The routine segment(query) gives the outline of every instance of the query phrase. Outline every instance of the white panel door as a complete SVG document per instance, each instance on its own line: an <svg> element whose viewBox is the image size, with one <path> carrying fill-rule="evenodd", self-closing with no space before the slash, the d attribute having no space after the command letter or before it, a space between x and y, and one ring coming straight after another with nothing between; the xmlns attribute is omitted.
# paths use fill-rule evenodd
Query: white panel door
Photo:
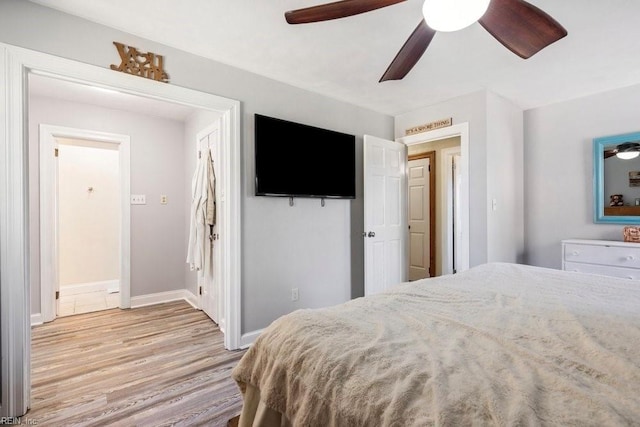
<svg viewBox="0 0 640 427"><path fill-rule="evenodd" d="M416 280L429 277L430 257L430 213L429 204L430 196L429 192L430 186L429 175L430 165L429 157L408 161L408 207L409 213L408 217L409 225L409 280Z"/></svg>
<svg viewBox="0 0 640 427"><path fill-rule="evenodd" d="M406 145L396 142L365 135L363 156L364 172L364 238L365 260L365 295L371 295L382 291L398 283L405 281L407 277L406 246L407 226L406 203Z"/></svg>
<svg viewBox="0 0 640 427"><path fill-rule="evenodd" d="M224 220L220 214L223 210L224 196L220 190L222 186L221 179L223 175L218 167L222 166L219 122L198 133L198 157L206 148L210 149L216 180L216 224L211 231L207 225L207 234L210 238L210 244L206 245L204 257L210 261L205 262L205 266L211 266L211 268L206 267L198 273L198 281L200 296L200 308L215 322L219 325L221 320L223 293L221 268L222 268L220 245L222 237L218 230L222 228L220 222Z"/></svg>

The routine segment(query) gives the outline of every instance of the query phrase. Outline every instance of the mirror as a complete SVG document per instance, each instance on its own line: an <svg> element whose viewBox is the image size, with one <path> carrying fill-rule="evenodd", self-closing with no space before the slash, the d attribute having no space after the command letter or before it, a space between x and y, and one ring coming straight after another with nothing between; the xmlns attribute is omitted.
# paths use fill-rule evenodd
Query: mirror
<svg viewBox="0 0 640 427"><path fill-rule="evenodd" d="M640 132L596 138L593 140L594 166L594 223L631 224L640 224Z"/></svg>

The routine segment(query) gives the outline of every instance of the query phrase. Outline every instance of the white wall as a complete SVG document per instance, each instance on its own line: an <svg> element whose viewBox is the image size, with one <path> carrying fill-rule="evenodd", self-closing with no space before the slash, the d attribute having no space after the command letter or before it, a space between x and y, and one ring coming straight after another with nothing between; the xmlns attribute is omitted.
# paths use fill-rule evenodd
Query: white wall
<svg viewBox="0 0 640 427"><path fill-rule="evenodd" d="M561 255L560 240L575 238L622 240L622 225L593 224L593 161L592 154L594 138L640 131L638 116L640 109L640 85L626 88L594 95L527 111L524 116L525 142L525 240L526 260L528 264L554 268L561 268Z"/></svg>
<svg viewBox="0 0 640 427"><path fill-rule="evenodd" d="M119 151L113 148L114 144L104 144L100 147L83 145L81 142L57 138L59 153L57 162L58 169L59 282L61 286L120 279L120 198Z"/></svg>
<svg viewBox="0 0 640 427"><path fill-rule="evenodd" d="M236 99L242 102L242 225L242 330L247 333L264 327L279 316L298 308L325 306L345 301L352 296L362 295L364 255L362 237L363 228L362 181L362 137L364 133L386 138L393 138L393 121L391 117L335 100L125 33L28 2L17 0L3 0L0 4L0 41L107 68L114 63L119 63L119 57L113 45L113 40L164 55L166 69L173 84ZM357 199L353 201L328 201L324 209L318 200L296 200L296 207L290 208L286 199L254 197L253 113L259 113L356 135ZM299 288L300 300L295 303L290 301L291 290L294 286ZM184 281L184 265L176 269ZM137 268L132 264L133 275Z"/></svg>
<svg viewBox="0 0 640 427"><path fill-rule="evenodd" d="M30 266L31 283L32 313L40 313L39 258L39 237L37 232L39 221L38 124L47 124L127 135L131 136L131 194L146 194L147 204L131 206L131 297L184 288L184 263L186 251L184 200L185 196L184 145L184 127L183 122L82 104L41 97L29 97L29 156L30 250L32 262ZM161 194L167 195L169 203L165 206L159 203Z"/></svg>

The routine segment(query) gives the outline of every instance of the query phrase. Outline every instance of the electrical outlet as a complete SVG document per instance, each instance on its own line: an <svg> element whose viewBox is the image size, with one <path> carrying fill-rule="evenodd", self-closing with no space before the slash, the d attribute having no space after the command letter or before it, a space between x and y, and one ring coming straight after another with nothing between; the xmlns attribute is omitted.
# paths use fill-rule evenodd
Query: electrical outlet
<svg viewBox="0 0 640 427"><path fill-rule="evenodd" d="M168 203L168 199L167 195L161 195L160 198L160 203L162 204L166 204Z"/></svg>
<svg viewBox="0 0 640 427"><path fill-rule="evenodd" d="M294 302L299 300L299 293L298 288L292 288L291 293L291 300L294 301Z"/></svg>
<svg viewBox="0 0 640 427"><path fill-rule="evenodd" d="M146 203L146 196L144 195L131 195L131 204L134 205L145 205Z"/></svg>

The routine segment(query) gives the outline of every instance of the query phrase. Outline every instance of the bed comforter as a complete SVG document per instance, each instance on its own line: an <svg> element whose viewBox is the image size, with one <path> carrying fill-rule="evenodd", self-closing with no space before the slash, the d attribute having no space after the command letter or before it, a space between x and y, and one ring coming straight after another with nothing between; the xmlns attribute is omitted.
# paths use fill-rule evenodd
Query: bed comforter
<svg viewBox="0 0 640 427"><path fill-rule="evenodd" d="M233 371L233 377L252 402L246 402L240 425L265 424L293 425L316 426L411 426L534 425L613 426L640 425L640 282L510 264L486 264L458 274L397 285L386 293L354 300L335 307L297 311L279 319L266 328Z"/></svg>

